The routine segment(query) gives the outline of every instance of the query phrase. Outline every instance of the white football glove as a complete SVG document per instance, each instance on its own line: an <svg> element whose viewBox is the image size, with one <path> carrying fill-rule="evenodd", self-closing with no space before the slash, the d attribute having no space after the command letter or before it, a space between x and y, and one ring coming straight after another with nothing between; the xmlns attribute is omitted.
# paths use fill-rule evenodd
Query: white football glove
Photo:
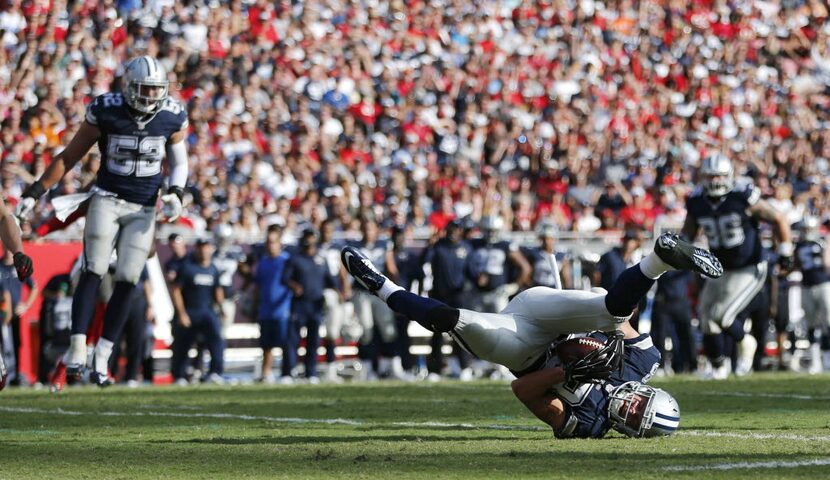
<svg viewBox="0 0 830 480"><path fill-rule="evenodd" d="M181 199L174 193L168 193L160 197L162 203L161 210L162 215L168 222L172 222L176 220L181 216L183 209L183 205Z"/></svg>
<svg viewBox="0 0 830 480"><path fill-rule="evenodd" d="M24 196L20 200L16 206L14 215L21 223L27 221L29 216L33 210L37 202L35 198Z"/></svg>

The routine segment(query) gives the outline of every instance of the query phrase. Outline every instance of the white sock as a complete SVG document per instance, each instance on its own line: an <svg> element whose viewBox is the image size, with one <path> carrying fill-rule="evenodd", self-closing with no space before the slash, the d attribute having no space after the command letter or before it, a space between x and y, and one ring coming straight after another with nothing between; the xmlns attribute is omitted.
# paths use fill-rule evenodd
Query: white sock
<svg viewBox="0 0 830 480"><path fill-rule="evenodd" d="M386 302L389 297L396 292L404 289L387 278L381 287L377 292L379 298Z"/></svg>
<svg viewBox="0 0 830 480"><path fill-rule="evenodd" d="M94 356L93 367L96 372L103 375L107 375L108 371L108 362L112 353L114 344L110 341L100 337L94 351Z"/></svg>
<svg viewBox="0 0 830 480"><path fill-rule="evenodd" d="M87 355L86 334L74 334L70 336L70 346L65 355L65 362L67 365L72 364L79 364L85 367L87 360Z"/></svg>
<svg viewBox="0 0 830 480"><path fill-rule="evenodd" d="M656 253L652 252L640 261L639 266L642 273L650 279L658 279L665 271L676 270L658 257Z"/></svg>

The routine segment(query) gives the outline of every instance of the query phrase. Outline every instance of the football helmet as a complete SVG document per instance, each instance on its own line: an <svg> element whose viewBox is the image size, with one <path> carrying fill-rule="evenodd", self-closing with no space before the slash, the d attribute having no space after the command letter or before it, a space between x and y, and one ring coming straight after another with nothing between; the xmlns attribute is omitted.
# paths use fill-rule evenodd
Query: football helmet
<svg viewBox="0 0 830 480"><path fill-rule="evenodd" d="M504 227L504 220L499 216L487 216L483 217L479 226L481 232L486 241L493 243L497 241L501 232Z"/></svg>
<svg viewBox="0 0 830 480"><path fill-rule="evenodd" d="M803 218L801 225L801 235L803 240L808 240L817 241L820 237L820 233L819 231L821 223L817 217L811 215Z"/></svg>
<svg viewBox="0 0 830 480"><path fill-rule="evenodd" d="M679 426L679 407L676 400L669 394L663 390L636 382L627 382L614 389L609 397L608 413L612 428L630 437L654 437L671 435Z"/></svg>
<svg viewBox="0 0 830 480"><path fill-rule="evenodd" d="M735 184L734 175L734 170L731 160L724 155L717 153L704 159L700 169L700 172L702 176L701 183L707 194L712 197L720 197L726 195L733 189Z"/></svg>
<svg viewBox="0 0 830 480"><path fill-rule="evenodd" d="M126 102L129 107L141 113L151 114L157 111L161 104L168 97L169 85L166 70L157 59L149 56L135 57L127 63L123 77L123 94Z"/></svg>

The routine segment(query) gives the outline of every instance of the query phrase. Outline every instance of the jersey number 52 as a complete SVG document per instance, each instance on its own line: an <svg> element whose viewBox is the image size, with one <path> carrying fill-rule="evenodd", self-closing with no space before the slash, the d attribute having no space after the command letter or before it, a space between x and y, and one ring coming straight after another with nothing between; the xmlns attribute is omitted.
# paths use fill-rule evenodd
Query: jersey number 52
<svg viewBox="0 0 830 480"><path fill-rule="evenodd" d="M155 137L151 136L141 138L130 135L109 135L107 149L107 168L112 173L123 176L129 176L134 174L138 177L148 177L157 175L161 173L161 162L165 141L164 137Z"/></svg>
<svg viewBox="0 0 830 480"><path fill-rule="evenodd" d="M698 219L698 223L703 229L708 240L710 249L729 249L741 245L745 240L741 216L737 213L731 213L716 218L708 217L702 217Z"/></svg>

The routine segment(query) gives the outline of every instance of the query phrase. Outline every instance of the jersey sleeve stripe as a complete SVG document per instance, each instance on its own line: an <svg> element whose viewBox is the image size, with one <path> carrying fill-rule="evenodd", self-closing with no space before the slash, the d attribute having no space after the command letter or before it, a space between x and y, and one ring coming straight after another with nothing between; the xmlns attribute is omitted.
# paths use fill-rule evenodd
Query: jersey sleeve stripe
<svg viewBox="0 0 830 480"><path fill-rule="evenodd" d="M98 125L98 123L97 119L93 113L90 109L87 109L85 117L85 120L89 123L93 125Z"/></svg>

